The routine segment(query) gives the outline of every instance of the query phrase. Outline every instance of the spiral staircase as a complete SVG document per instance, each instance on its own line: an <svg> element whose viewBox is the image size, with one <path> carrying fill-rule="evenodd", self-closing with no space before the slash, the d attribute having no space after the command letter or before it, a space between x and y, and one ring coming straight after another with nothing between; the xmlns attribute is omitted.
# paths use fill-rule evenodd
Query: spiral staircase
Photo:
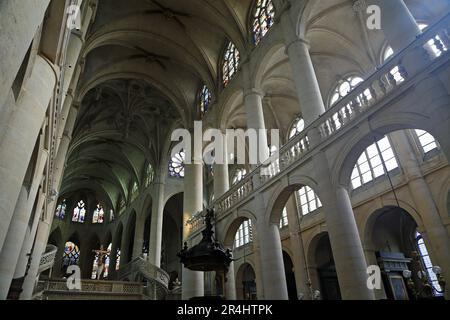
<svg viewBox="0 0 450 320"><path fill-rule="evenodd" d="M123 265L117 274L117 281L90 280L84 279L81 280L81 289L70 289L73 282L71 279L52 279L50 270L49 278L45 279L44 273L53 267L57 248L53 246L47 246L47 250L42 256L39 269L41 275L40 279L37 283L34 293L34 299L39 300L165 300L169 292L169 275L163 270L155 266L142 257L138 257L127 264Z"/></svg>

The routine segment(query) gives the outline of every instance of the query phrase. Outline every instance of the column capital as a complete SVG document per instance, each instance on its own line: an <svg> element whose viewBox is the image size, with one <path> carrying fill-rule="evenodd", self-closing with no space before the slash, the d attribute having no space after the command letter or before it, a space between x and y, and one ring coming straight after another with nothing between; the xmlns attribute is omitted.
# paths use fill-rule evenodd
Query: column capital
<svg viewBox="0 0 450 320"><path fill-rule="evenodd" d="M289 42L286 46L285 52L287 56L289 51L289 50L291 46L297 44L297 43L302 45L306 47L309 52L310 46L310 42L305 38L301 37L297 37Z"/></svg>
<svg viewBox="0 0 450 320"><path fill-rule="evenodd" d="M264 97L264 93L261 91L255 88L247 88L249 89L244 89L244 99L248 96L252 95L256 95L260 97L262 100Z"/></svg>

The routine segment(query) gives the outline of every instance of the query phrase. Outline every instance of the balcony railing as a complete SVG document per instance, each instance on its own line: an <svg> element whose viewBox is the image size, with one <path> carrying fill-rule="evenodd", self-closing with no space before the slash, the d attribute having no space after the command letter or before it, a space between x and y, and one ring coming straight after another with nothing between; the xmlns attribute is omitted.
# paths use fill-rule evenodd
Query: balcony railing
<svg viewBox="0 0 450 320"><path fill-rule="evenodd" d="M254 169L238 183L234 185L224 194L212 203L218 219L238 204L248 199L254 191L300 161L316 147L334 135L343 130L362 117L371 109L411 80L415 75L428 68L439 59L448 60L448 48L450 48L450 14L444 17L434 25L428 28L421 34L408 46L400 52L394 55L346 96L341 99L300 133L288 141L280 150L277 157L272 157ZM422 68L414 74L409 74L404 65L405 58L414 55L422 58ZM202 228L202 215L200 211L189 220L192 233Z"/></svg>
<svg viewBox="0 0 450 320"><path fill-rule="evenodd" d="M108 299L107 297L111 295L119 296L123 296L127 295L130 296L146 298L145 289L142 283L111 281L85 280L81 280L81 290L69 289L67 284L67 280L53 279L48 280L39 281L37 285L35 298L47 299L48 296L52 296L53 299L64 299L68 297L82 296L97 297L101 299Z"/></svg>
<svg viewBox="0 0 450 320"><path fill-rule="evenodd" d="M56 246L52 245L47 245L46 249L44 253L41 257L41 258L38 271L40 273L53 267L53 266L58 248Z"/></svg>

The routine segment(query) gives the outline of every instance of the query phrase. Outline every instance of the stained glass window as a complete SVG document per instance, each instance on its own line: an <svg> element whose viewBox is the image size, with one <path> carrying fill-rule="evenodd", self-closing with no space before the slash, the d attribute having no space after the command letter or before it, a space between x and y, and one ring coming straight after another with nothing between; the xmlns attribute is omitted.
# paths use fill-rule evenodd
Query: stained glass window
<svg viewBox="0 0 450 320"><path fill-rule="evenodd" d="M208 110L211 100L212 97L210 92L207 86L205 84L202 89L200 95L200 110L202 114L205 114Z"/></svg>
<svg viewBox="0 0 450 320"><path fill-rule="evenodd" d="M236 73L237 72L240 60L240 53L232 42L229 42L229 43L225 52L222 71L223 73L223 82L224 86L227 86L233 77Z"/></svg>
<svg viewBox="0 0 450 320"><path fill-rule="evenodd" d="M171 160L169 164L169 175L173 177L182 178L184 177L185 171L185 167L184 163L185 159L185 153L184 151L180 151L180 152L174 155Z"/></svg>
<svg viewBox="0 0 450 320"><path fill-rule="evenodd" d="M240 226L235 236L235 248L237 248L249 243L252 241L252 229L251 220L245 220Z"/></svg>
<svg viewBox="0 0 450 320"><path fill-rule="evenodd" d="M121 195L119 196L118 205L118 210L119 214L121 214L125 208L125 201L123 196Z"/></svg>
<svg viewBox="0 0 450 320"><path fill-rule="evenodd" d="M422 235L418 232L416 232L416 243L421 260L422 266L425 270L429 281L432 285L433 289L433 295L438 296L442 295L442 289L439 283L436 275L433 270L433 265L430 258L429 254Z"/></svg>
<svg viewBox="0 0 450 320"><path fill-rule="evenodd" d="M232 181L233 184L235 184L242 180L245 176L247 173L246 169L242 169L244 168L237 170Z"/></svg>
<svg viewBox="0 0 450 320"><path fill-rule="evenodd" d="M297 117L293 124L289 135L289 140L303 131L305 127L305 123L302 117Z"/></svg>
<svg viewBox="0 0 450 320"><path fill-rule="evenodd" d="M78 265L79 260L80 256L80 251L77 245L70 241L65 243L65 246L63 254L63 267L67 267L71 265Z"/></svg>
<svg viewBox="0 0 450 320"><path fill-rule="evenodd" d="M114 213L113 209L110 209L110 222L114 221L115 217L114 218Z"/></svg>
<svg viewBox="0 0 450 320"><path fill-rule="evenodd" d="M81 200L76 204L78 205L74 208L73 213L72 221L75 222L84 223L86 211L85 206L85 204L83 200Z"/></svg>
<svg viewBox="0 0 450 320"><path fill-rule="evenodd" d="M104 212L103 208L99 203L94 211L93 215L93 219L92 223L97 224L102 224L104 221Z"/></svg>
<svg viewBox="0 0 450 320"><path fill-rule="evenodd" d="M313 189L308 186L303 186L303 187L299 189L296 193L297 203L299 206L299 211L300 211L302 215L306 215L316 210L321 207L322 207L322 204L318 196Z"/></svg>
<svg viewBox="0 0 450 320"><path fill-rule="evenodd" d="M422 148L424 154L428 153L429 152L438 148L438 147L437 143L435 139L431 134L426 131L416 129L415 132Z"/></svg>
<svg viewBox="0 0 450 320"><path fill-rule="evenodd" d="M139 189L138 184L136 181L133 184L133 185L131 193L131 201L134 201L137 197L139 193Z"/></svg>
<svg viewBox="0 0 450 320"><path fill-rule="evenodd" d="M280 229L284 227L288 226L288 218L287 211L286 207L284 207L282 213L281 220L280 218L280 223L279 225Z"/></svg>
<svg viewBox="0 0 450 320"><path fill-rule="evenodd" d="M56 212L55 210L55 215L58 219L63 220L65 218L66 206L66 200L64 199L57 207Z"/></svg>
<svg viewBox="0 0 450 320"><path fill-rule="evenodd" d="M274 23L275 11L273 4L271 0L257 0L254 15L252 35L253 33L253 41L256 46L267 33L273 24Z"/></svg>
<svg viewBox="0 0 450 320"><path fill-rule="evenodd" d="M351 177L352 188L355 189L387 173L384 168L383 161L388 172L389 172L399 167L389 140L387 136L386 136L377 142L380 151L379 153L375 143L369 146L362 154L358 160L353 170Z"/></svg>

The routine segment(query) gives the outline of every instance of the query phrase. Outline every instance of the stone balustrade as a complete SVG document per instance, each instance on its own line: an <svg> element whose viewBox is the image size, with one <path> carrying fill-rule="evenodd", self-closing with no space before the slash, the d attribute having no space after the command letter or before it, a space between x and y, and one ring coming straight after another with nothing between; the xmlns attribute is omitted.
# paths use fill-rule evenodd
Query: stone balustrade
<svg viewBox="0 0 450 320"><path fill-rule="evenodd" d="M44 253L41 258L39 266L39 273L49 269L53 266L58 248L56 246L52 245L47 245L46 249Z"/></svg>
<svg viewBox="0 0 450 320"><path fill-rule="evenodd" d="M131 299L150 299L145 293L145 289L142 283L130 282L109 281L87 280L81 280L81 290L69 289L67 285L67 280L61 279L49 279L51 280L39 281L36 288L35 299L40 298L45 300L50 299L66 300L79 299L96 299L107 300L122 299L128 297Z"/></svg>

